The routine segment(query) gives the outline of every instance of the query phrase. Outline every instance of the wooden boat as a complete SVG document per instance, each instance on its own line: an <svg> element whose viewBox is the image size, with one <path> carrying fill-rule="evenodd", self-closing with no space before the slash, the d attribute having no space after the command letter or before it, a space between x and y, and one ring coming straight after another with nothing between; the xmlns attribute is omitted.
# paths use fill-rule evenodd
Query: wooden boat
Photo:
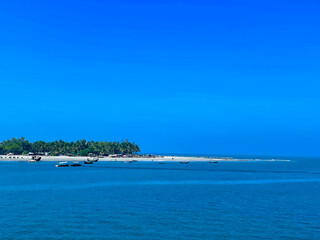
<svg viewBox="0 0 320 240"><path fill-rule="evenodd" d="M78 166L83 166L78 162L74 162L70 164L71 167Z"/></svg>
<svg viewBox="0 0 320 240"><path fill-rule="evenodd" d="M88 158L87 157L87 161L96 162L98 162L99 158L90 158L92 159Z"/></svg>
<svg viewBox="0 0 320 240"><path fill-rule="evenodd" d="M93 161L91 161L87 159L87 160L84 161L84 164L93 164Z"/></svg>
<svg viewBox="0 0 320 240"><path fill-rule="evenodd" d="M32 156L32 160L39 161L41 160L41 157L39 156Z"/></svg>
<svg viewBox="0 0 320 240"><path fill-rule="evenodd" d="M188 164L190 162L188 161L183 161L185 162L180 162L180 164Z"/></svg>
<svg viewBox="0 0 320 240"><path fill-rule="evenodd" d="M58 167L69 167L69 163L65 162L60 162L55 166Z"/></svg>

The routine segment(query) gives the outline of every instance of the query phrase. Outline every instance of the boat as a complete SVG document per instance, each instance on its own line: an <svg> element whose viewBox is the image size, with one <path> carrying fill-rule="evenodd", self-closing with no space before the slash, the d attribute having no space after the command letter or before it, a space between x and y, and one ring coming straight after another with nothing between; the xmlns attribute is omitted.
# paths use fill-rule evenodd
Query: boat
<svg viewBox="0 0 320 240"><path fill-rule="evenodd" d="M218 163L218 161L210 161L210 163Z"/></svg>
<svg viewBox="0 0 320 240"><path fill-rule="evenodd" d="M39 161L41 160L41 157L39 156L32 156L32 160Z"/></svg>
<svg viewBox="0 0 320 240"><path fill-rule="evenodd" d="M69 163L65 162L60 162L55 166L58 167L69 167Z"/></svg>
<svg viewBox="0 0 320 240"><path fill-rule="evenodd" d="M165 162L159 162L159 164L165 164Z"/></svg>
<svg viewBox="0 0 320 240"><path fill-rule="evenodd" d="M188 161L183 161L185 162L180 162L180 164L188 164L190 162Z"/></svg>
<svg viewBox="0 0 320 240"><path fill-rule="evenodd" d="M33 163L38 161L32 159L27 162Z"/></svg>
<svg viewBox="0 0 320 240"><path fill-rule="evenodd" d="M78 166L83 166L78 162L74 162L70 164L71 167Z"/></svg>
<svg viewBox="0 0 320 240"><path fill-rule="evenodd" d="M87 158L87 161L96 162L98 162L99 158L91 158L93 159Z"/></svg>
<svg viewBox="0 0 320 240"><path fill-rule="evenodd" d="M84 161L84 164L93 164L93 161L91 161L87 159L87 160Z"/></svg>

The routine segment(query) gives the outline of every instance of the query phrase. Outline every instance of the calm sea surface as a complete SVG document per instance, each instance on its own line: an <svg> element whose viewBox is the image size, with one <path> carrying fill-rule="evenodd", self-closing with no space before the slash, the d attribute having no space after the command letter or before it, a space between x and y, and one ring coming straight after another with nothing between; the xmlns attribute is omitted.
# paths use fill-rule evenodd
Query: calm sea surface
<svg viewBox="0 0 320 240"><path fill-rule="evenodd" d="M28 163L24 162L0 162L0 239L149 239L299 239L320 239L320 159L300 158L290 162L224 162L216 164L192 162L188 164L168 163L161 165L154 162L143 163L99 162L93 165L85 165L81 167L55 168L53 162Z"/></svg>

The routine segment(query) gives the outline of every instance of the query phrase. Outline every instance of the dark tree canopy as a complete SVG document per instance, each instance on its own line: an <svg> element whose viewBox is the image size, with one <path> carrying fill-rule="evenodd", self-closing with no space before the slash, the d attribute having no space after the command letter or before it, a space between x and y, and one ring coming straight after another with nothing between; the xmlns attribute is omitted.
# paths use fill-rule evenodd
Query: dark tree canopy
<svg viewBox="0 0 320 240"><path fill-rule="evenodd" d="M117 154L130 154L140 152L139 146L133 142L128 142L128 140L119 142L107 142L99 141L97 142L93 141L79 140L75 142L66 142L62 140L52 142L38 141L32 143L23 137L19 138L12 138L11 140L7 140L0 143L0 154L6 154L10 153L19 154L26 154L30 152L38 153L43 152L47 152L51 155L70 154L81 156L86 156L90 153L98 155Z"/></svg>

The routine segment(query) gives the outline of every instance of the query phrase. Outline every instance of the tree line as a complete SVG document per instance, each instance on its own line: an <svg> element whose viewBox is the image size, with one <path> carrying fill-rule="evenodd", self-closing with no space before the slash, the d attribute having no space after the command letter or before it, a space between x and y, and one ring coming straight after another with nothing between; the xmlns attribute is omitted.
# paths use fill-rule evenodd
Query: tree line
<svg viewBox="0 0 320 240"><path fill-rule="evenodd" d="M128 140L119 142L114 141L114 142L93 141L79 140L75 142L67 142L62 140L51 142L39 141L31 142L27 140L23 137L19 138L13 138L9 140L4 141L0 143L0 154L6 154L10 153L17 154L27 154L30 152L38 153L42 153L47 152L48 154L53 156L58 155L62 155L71 154L77 156L87 156L91 153L97 155L124 154L130 154L140 152L139 146L133 142L129 142Z"/></svg>

